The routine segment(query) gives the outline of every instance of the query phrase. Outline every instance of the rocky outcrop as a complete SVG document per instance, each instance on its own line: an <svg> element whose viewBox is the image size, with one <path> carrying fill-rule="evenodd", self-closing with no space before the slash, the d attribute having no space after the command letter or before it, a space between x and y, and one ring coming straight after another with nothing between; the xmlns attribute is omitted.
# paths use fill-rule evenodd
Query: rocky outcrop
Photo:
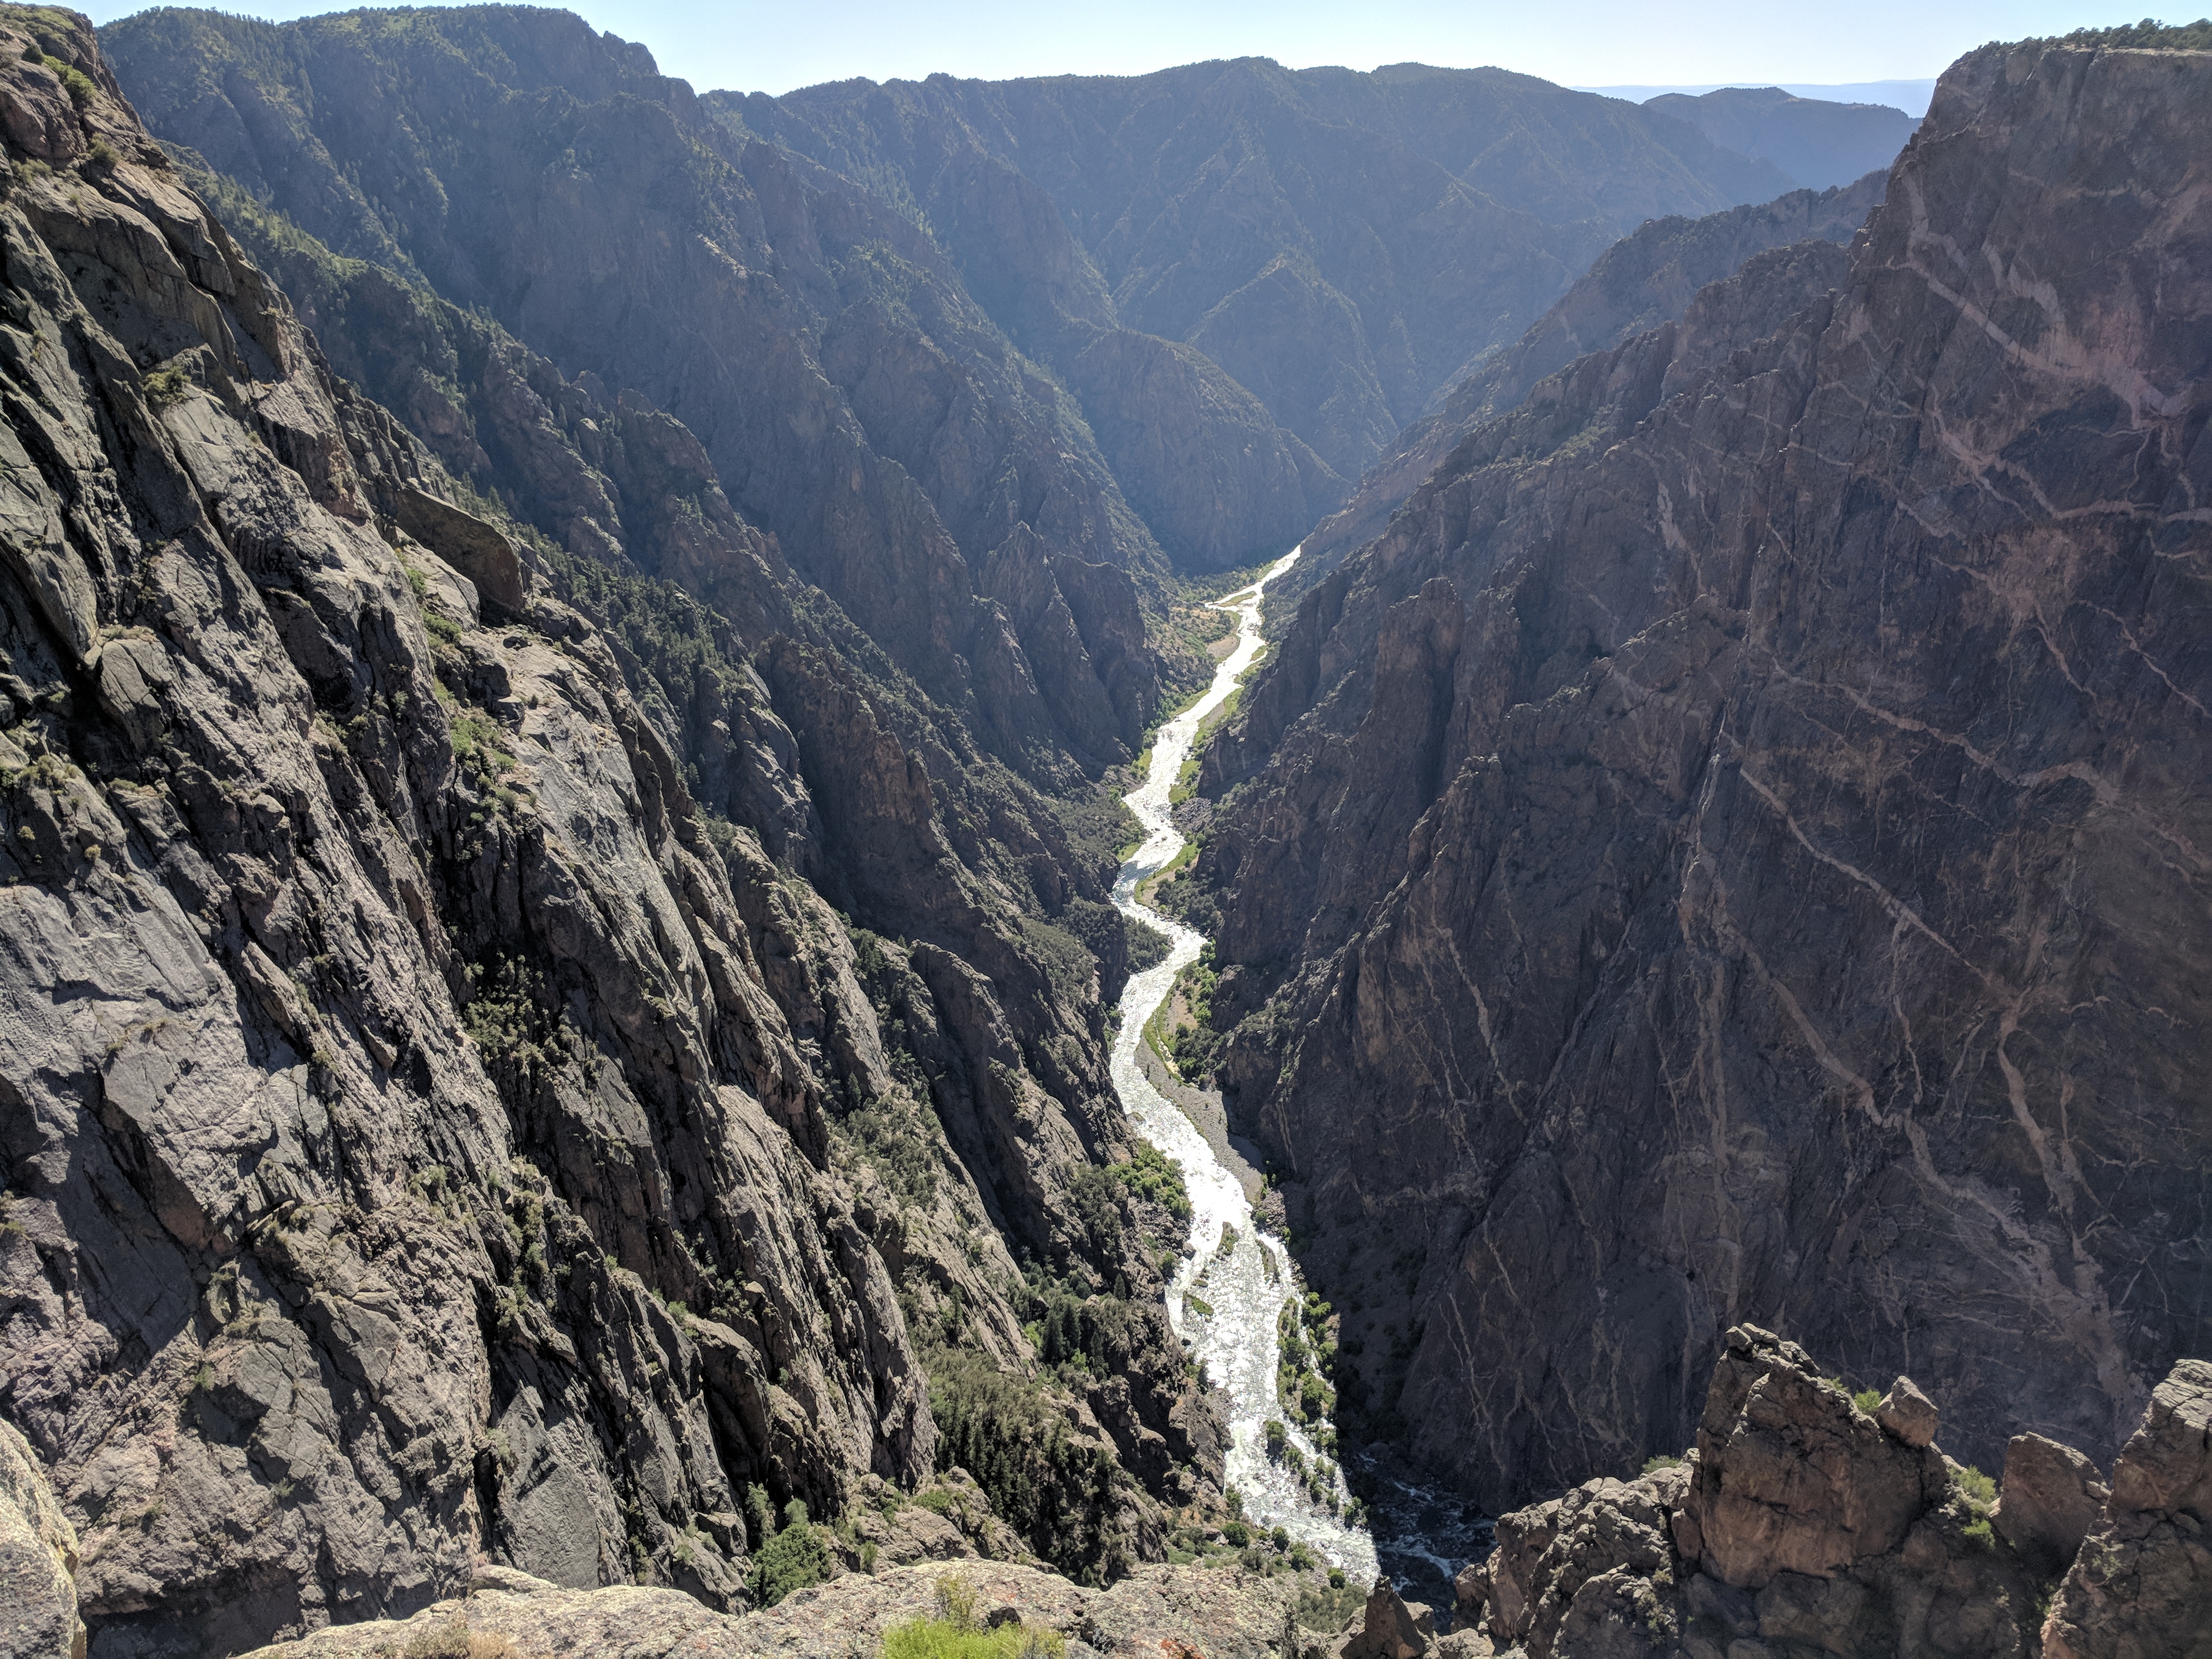
<svg viewBox="0 0 2212 1659"><path fill-rule="evenodd" d="M1776 88L1730 87L1697 95L1668 94L1648 100L1642 107L1687 122L1719 146L1772 163L1802 186L1820 190L1844 185L1873 170L1886 173L1918 124L1905 111L1882 105L1841 102L1799 97Z"/></svg>
<svg viewBox="0 0 2212 1659"><path fill-rule="evenodd" d="M1991 1532L1982 1500L1934 1444L1902 1440L1818 1372L1802 1350L1753 1327L1729 1331L1691 1452L1632 1480L1595 1479L1560 1498L1500 1517L1494 1553L1462 1575L1461 1610L1496 1651L1540 1659L1651 1655L1707 1659L1754 1644L1767 1650L1917 1659L1922 1656L2029 1656L2037 1651L2039 1585L2049 1581Z"/></svg>
<svg viewBox="0 0 2212 1659"><path fill-rule="evenodd" d="M2212 1364L2195 1359L2180 1364L2153 1393L2143 1422L2113 1465L2110 1493L2059 1589L2043 1632L2044 1652L2053 1659L2119 1659L2119 1656L2160 1654L2197 1659L2212 1650L2212 1548L2207 1546L2207 1525L2212 1522ZM2063 1542L2080 1510L2062 1485L2055 1503L2047 1487L2036 1494L2036 1510L2052 1518L2043 1540Z"/></svg>
<svg viewBox="0 0 2212 1659"><path fill-rule="evenodd" d="M1795 1345L1748 1326L1730 1330L1692 1449L1633 1480L1594 1480L1566 1495L1500 1517L1494 1553L1458 1576L1459 1616L1483 1651L1568 1659L1650 1655L1704 1659L1746 1649L1866 1656L2200 1654L2212 1585L2191 1515L2201 1514L2211 1367L2185 1361L2156 1390L2146 1419L2114 1469L2115 1494L2085 1545L2069 1520L2039 1528L2026 1518L2072 1513L2060 1489L2095 1484L2095 1468L2070 1448L2016 1441L1992 1510L1982 1478L1954 1464L1927 1438L1897 1437L1887 1412L1864 1413ZM2070 1530L2078 1551L2057 1562L2046 1551Z"/></svg>
<svg viewBox="0 0 2212 1659"><path fill-rule="evenodd" d="M2112 1457L2159 1378L2212 1337L2179 1282L2204 1249L2199 1191L2212 1153L2195 1099L2212 1022L2191 927L2207 898L2201 757L2212 679L2191 617L2205 601L2205 339L2202 125L2212 56L2087 45L1990 47L1954 66L1862 238L1765 253L1677 325L1571 366L1518 411L1474 433L1374 544L1316 587L1203 766L1217 808L1194 878L1221 912L1217 1022L1236 1027L1219 1070L1232 1115L1280 1170L1306 1273L1346 1318L1338 1378L1357 1432L1395 1440L1497 1505L1682 1443L1730 1324L1778 1318L1867 1383L1908 1370L1942 1407L1949 1449L1990 1469L2023 1431ZM1711 325L1712 353L1677 374L1672 353Z"/></svg>
<svg viewBox="0 0 2212 1659"><path fill-rule="evenodd" d="M1587 353L1608 350L1681 317L1700 289L1730 276L1757 253L1808 239L1847 243L1881 198L1887 169L1841 188L1798 191L1763 204L1741 206L1693 219L1673 216L1648 222L1607 250L1522 337L1455 380L1437 408L1408 424L1368 468L1346 506L1316 526L1304 539L1296 579L1308 582L1325 574L1346 555L1381 534L1392 514L1476 428L1518 407L1538 383Z"/></svg>
<svg viewBox="0 0 2212 1659"><path fill-rule="evenodd" d="M658 1659L679 1654L707 1659L746 1659L771 1655L830 1659L878 1650L884 1630L908 1620L937 1617L943 1604L939 1586L949 1578L975 1599L975 1616L988 1629L1014 1621L1062 1638L1071 1659L1156 1659L1164 1650L1200 1652L1225 1659L1270 1659L1278 1653L1301 1579L1254 1576L1232 1569L1147 1567L1105 1589L1090 1589L1026 1566L972 1561L954 1567L916 1566L843 1577L822 1588L801 1590L772 1610L738 1617L720 1615L681 1593L632 1588L577 1593L503 1569L479 1570L465 1596L435 1604L405 1621L362 1624L258 1650L247 1659L368 1659L397 1651L464 1654L493 1659L553 1659L559 1656L618 1650L631 1659Z"/></svg>

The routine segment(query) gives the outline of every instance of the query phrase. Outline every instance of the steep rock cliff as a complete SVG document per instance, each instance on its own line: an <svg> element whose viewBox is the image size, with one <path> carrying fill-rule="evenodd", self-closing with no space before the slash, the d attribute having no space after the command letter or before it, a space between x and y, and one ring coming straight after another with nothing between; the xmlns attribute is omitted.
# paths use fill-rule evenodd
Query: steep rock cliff
<svg viewBox="0 0 2212 1659"><path fill-rule="evenodd" d="M460 307L481 307L578 389L522 376L567 426L605 427L623 391L689 428L732 503L915 678L1013 765L1048 774L1063 738L1016 634L977 591L980 566L1021 526L1060 554L1154 580L1161 560L1065 393L1019 355L975 305L927 233L843 178L706 117L685 83L659 76L648 54L559 12L487 6L446 13L370 13L278 27L191 11L149 13L110 28L106 45L151 126L340 255L381 264ZM1141 720L1113 734L1115 753L1132 752Z"/></svg>
<svg viewBox="0 0 2212 1659"><path fill-rule="evenodd" d="M1675 216L1649 222L1610 247L1522 337L1451 385L1439 407L1407 425L1362 476L1350 501L1306 535L1297 577L1308 583L1382 532L1390 516L1476 427L1518 406L1535 384L1586 353L1610 349L1680 317L1698 290L1730 275L1757 252L1810 238L1846 243L1881 198L1887 169L1838 189L1795 191L1765 204L1741 206L1693 220Z"/></svg>
<svg viewBox="0 0 2212 1659"><path fill-rule="evenodd" d="M905 818L799 769L805 750L727 624L608 566L574 563L466 509L435 457L344 380L124 103L82 19L40 9L0 18L8 536L0 583L0 1397L77 1534L75 1590L98 1654L216 1652L434 1601L487 1556L568 1585L659 1583L738 1607L760 1503L841 1513L871 1481L921 1486L943 1462L926 1354L954 1345L983 1355L1085 1471L1082 1504L1026 1541L1100 1570L1158 1553L1158 1502L1204 1498L1219 1449L1157 1314L1156 1218L1107 1171L1130 1147L1094 1061L1099 992L1091 953L1049 921L1111 870L820 596L762 566L815 659L866 659L864 695L915 745L939 744L964 786L944 790L887 735L919 794ZM892 1014L881 967L803 876L828 878L824 850L907 840L946 854L942 885L912 894L911 927L951 933L997 972L922 969ZM1090 1393L1044 1374L1020 1327L1045 1291L1123 1336L1128 1381ZM947 1119L988 1121L1005 1140L979 1186L945 1136ZM647 410L617 406L677 475L697 456ZM715 817L694 805L691 776L718 781ZM1024 1196L1020 1235L990 1222Z"/></svg>
<svg viewBox="0 0 2212 1659"><path fill-rule="evenodd" d="M1764 254L1670 329L1577 364L1462 445L1376 543L1308 595L1275 662L1206 758L1205 787L1228 794L1198 866L1200 902L1219 905L1225 1084L1284 1176L1308 1271L1347 1318L1346 1392L1368 1434L1399 1442L1494 1504L1680 1443L1724 1328L1756 1314L1875 1378L1909 1368L1943 1402L1957 1451L1985 1465L2022 1428L2110 1457L2160 1376L2205 1344L2207 1138L2195 1088L2208 1037L2200 918L2206 901L2207 483L2207 54L2033 44L1978 52L1953 69L1863 238Z"/></svg>

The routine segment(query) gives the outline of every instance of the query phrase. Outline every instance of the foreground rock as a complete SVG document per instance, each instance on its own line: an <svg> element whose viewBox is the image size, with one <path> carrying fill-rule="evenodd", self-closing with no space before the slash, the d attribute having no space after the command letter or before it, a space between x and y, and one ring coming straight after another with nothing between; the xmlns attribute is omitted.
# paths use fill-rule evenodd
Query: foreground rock
<svg viewBox="0 0 2212 1659"><path fill-rule="evenodd" d="M978 1617L989 1625L1013 1618L1064 1637L1071 1659L1154 1659L1182 1643L1212 1659L1258 1659L1278 1654L1297 1592L1310 1583L1301 1576L1259 1577L1229 1568L1148 1566L1105 1589L1088 1589L1033 1567L972 1562L954 1569L918 1566L846 1577L793 1595L772 1610L741 1616L719 1614L678 1591L632 1589L571 1591L502 1569L480 1570L465 1595L436 1604L409 1619L335 1628L259 1650L248 1659L379 1659L395 1652L452 1654L458 1659L552 1659L587 1655L623 1659L847 1659L878 1651L884 1632L896 1623L937 1615L939 1583L950 1576L974 1593Z"/></svg>
<svg viewBox="0 0 2212 1659"><path fill-rule="evenodd" d="M1796 1346L1753 1327L1730 1330L1692 1449L1684 1460L1630 1481L1595 1479L1561 1498L1500 1517L1494 1553L1459 1579L1460 1615L1490 1647L1534 1659L1627 1659L1628 1656L1742 1659L1755 1652L1826 1653L1842 1659L2028 1659L2028 1656L2195 1656L2212 1643L2212 1583L2200 1529L2212 1489L2212 1365L2187 1361L2161 1387L2114 1475L2114 1495L2044 1618L2053 1587L2046 1527L2030 1548L2016 1547L2003 1524L1993 1528L1984 1486L1933 1444L1861 1409ZM2078 1455L2036 1448L2009 1462L1998 1510L2054 1514L2052 1469L2087 1485L2095 1474Z"/></svg>
<svg viewBox="0 0 2212 1659"><path fill-rule="evenodd" d="M13 1427L0 1420L0 1650L13 1659L84 1659L87 1632L79 1614L74 1579L79 1558L76 1532L60 1508L30 1447Z"/></svg>
<svg viewBox="0 0 2212 1659"><path fill-rule="evenodd" d="M2049 1659L2145 1659L2151 1655L2196 1659L2212 1654L2212 1363L2185 1361L2155 1390L2142 1425L2124 1448L2113 1470L2110 1496L2063 1583L2042 1636Z"/></svg>

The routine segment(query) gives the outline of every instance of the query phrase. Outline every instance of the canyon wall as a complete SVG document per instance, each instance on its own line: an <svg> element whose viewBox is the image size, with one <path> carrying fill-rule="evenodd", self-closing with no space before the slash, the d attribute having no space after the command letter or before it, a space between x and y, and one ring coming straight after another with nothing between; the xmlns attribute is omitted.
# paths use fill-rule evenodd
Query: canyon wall
<svg viewBox="0 0 2212 1659"><path fill-rule="evenodd" d="M136 120L82 18L24 9L0 17L6 533L0 583L0 1401L75 1533L74 1592L97 1654L216 1652L429 1603L488 1556L563 1584L660 1583L738 1607L767 1512L798 1500L822 1516L940 1478L949 1432L1036 1440L1003 1481L1038 1495L1018 1534L939 1527L933 1550L1034 1552L1096 1577L1159 1553L1162 1509L1212 1492L1218 1434L1160 1312L1158 1252L1173 1219L1110 1173L1133 1150L1098 1057L1119 934L1071 933L1105 910L1112 826L1034 793L730 510L672 418L621 404L627 481L690 463L693 540L781 623L751 641L674 586L566 554L462 487L390 414L332 373L312 335ZM1042 1369L1021 1325L1049 1310L1114 1360L1114 1376ZM1018 609L1038 575L1016 539L1003 583ZM963 1392L946 1352L1007 1380ZM667 500L632 490L641 555L654 509Z"/></svg>
<svg viewBox="0 0 2212 1659"><path fill-rule="evenodd" d="M2208 482L2212 55L2032 42L1961 59L1849 252L1821 240L1761 253L1672 324L1572 364L1465 439L1377 539L1306 595L1273 664L1206 755L1202 787L1219 803L1185 904L1218 918L1231 1112L1274 1160L1308 1273L1341 1310L1354 1421L1499 1506L1682 1443L1725 1328L1752 1318L1841 1359L1863 1382L1909 1370L1943 1407L1954 1452L1987 1465L2023 1429L2110 1457L2172 1363L2209 1347L2206 999Z"/></svg>

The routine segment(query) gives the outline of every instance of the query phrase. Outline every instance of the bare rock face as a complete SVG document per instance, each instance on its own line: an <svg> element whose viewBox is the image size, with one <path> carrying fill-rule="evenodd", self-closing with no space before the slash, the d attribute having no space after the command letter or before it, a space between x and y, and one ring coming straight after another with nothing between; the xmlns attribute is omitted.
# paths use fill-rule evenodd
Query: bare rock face
<svg viewBox="0 0 2212 1659"><path fill-rule="evenodd" d="M2053 1577L2072 1563L2090 1528L2095 1524L2110 1493L2094 1463L2080 1453L2040 1435L2015 1436L2008 1446L2002 1480L2002 1496L1990 1517L1997 1532L2039 1571Z"/></svg>
<svg viewBox="0 0 2212 1659"><path fill-rule="evenodd" d="M1594 1480L1556 1500L1500 1518L1497 1549L1489 1564L1485 1626L1495 1644L1521 1645L1538 1659L1554 1651L1569 1621L1605 1622L1616 1609L1616 1584L1628 1578L1650 1579L1672 1569L1677 1559L1668 1532L1670 1516L1682 1503L1683 1482L1679 1471L1638 1481Z"/></svg>
<svg viewBox="0 0 2212 1659"><path fill-rule="evenodd" d="M80 1558L76 1532L57 1502L34 1453L19 1431L0 1420L0 1643L13 1659L86 1659L86 1630L78 1613L75 1577Z"/></svg>
<svg viewBox="0 0 2212 1659"><path fill-rule="evenodd" d="M2055 1659L2119 1659L2121 1656L2173 1656L2173 1659L2202 1659L2212 1647L2212 1363L2185 1360L2154 1390L2142 1426L2124 1447L2114 1466L2110 1496L2059 1589L2043 1632L2043 1652Z"/></svg>
<svg viewBox="0 0 2212 1659"><path fill-rule="evenodd" d="M21 9L1 20L0 126L41 135L56 162L11 150L0 166L0 1398L77 1536L74 1594L95 1656L211 1654L422 1607L462 1589L483 1559L571 1588L654 1585L699 1608L741 1608L760 1502L839 1515L869 1480L912 1490L940 1461L921 1342L955 1346L1086 1438L1085 1533L1038 1534L1037 1547L1115 1565L1157 1551L1161 1502L1202 1499L1220 1468L1165 1328L1145 1214L1101 1167L1130 1149L1099 1065L1092 957L1035 916L1105 882L1055 816L984 754L953 713L885 690L896 676L830 606L809 635L851 692L847 752L912 787L888 805L801 775L802 746L727 628L611 565L564 569L330 368L285 300L137 123L81 19ZM911 915L990 967L921 977L907 963L942 944L866 953L803 872L864 843L892 870L945 861ZM1071 1304L1122 1334L1120 1392L1091 1401L1033 1376L1008 1212ZM631 405L621 477L662 478L713 506L684 433ZM1126 651L1129 619L1078 571L1039 615ZM973 1177L945 1123L1035 1126ZM700 514L702 556L753 551L775 592L764 540ZM942 806L908 745L927 743L949 781ZM691 779L744 811L734 824L697 811ZM642 523L691 517L631 502Z"/></svg>
<svg viewBox="0 0 2212 1659"><path fill-rule="evenodd" d="M1497 1650L1540 1659L1604 1659L1646 1655L1711 1659L1753 1652L1820 1651L1852 1659L1937 1659L1937 1656L2021 1659L2033 1652L2037 1573L1996 1537L1941 1453L1890 1437L1793 1344L1748 1326L1733 1329L1712 1379L1697 1444L1686 1457L1630 1481L1595 1479L1560 1498L1501 1516L1492 1556L1466 1570L1462 1606L1480 1607L1480 1632Z"/></svg>
<svg viewBox="0 0 2212 1659"><path fill-rule="evenodd" d="M1717 1367L1698 1431L1697 1468L1683 1504L1686 1534L1704 1571L1730 1587L1759 1590L1785 1572L1827 1577L1863 1559L1887 1554L1900 1547L1911 1525L1951 1484L1942 1459L1923 1437L1916 1443L1857 1411L1838 1386L1819 1379L1802 1350L1750 1326L1729 1332L1726 1352Z"/></svg>
<svg viewBox="0 0 2212 1659"><path fill-rule="evenodd" d="M1103 331L1067 362L1066 372L1081 395L1090 422L1134 507L1177 564L1196 569L1233 568L1287 550L1313 521L1342 500L1345 483L1299 437L1280 428L1253 395L1195 347L1127 330Z"/></svg>
<svg viewBox="0 0 2212 1659"><path fill-rule="evenodd" d="M1298 577L1325 573L1347 554L1382 533L1392 514L1477 427L1517 407L1540 382L1588 353L1611 349L1681 316L1699 291L1729 276L1756 253L1810 239L1846 244L1881 200L1887 166L1847 186L1794 191L1769 203L1739 206L1696 218L1669 216L1650 220L1606 250L1521 337L1453 380L1437 407L1406 426L1365 470L1343 507L1318 523L1305 538Z"/></svg>
<svg viewBox="0 0 2212 1659"><path fill-rule="evenodd" d="M2197 1105L2212 1037L2198 930L2212 872L2158 849L2212 842L2202 775L2212 668L2194 618L2212 599L2203 524L2212 289L2204 258L2212 53L2034 44L1978 51L1955 65L1861 237L1762 253L1674 326L1676 343L1715 326L1678 374L1661 331L1576 363L1467 440L1376 540L1318 586L1200 770L1218 807L1190 882L1219 913L1221 1079L1233 1122L1273 1158L1316 1286L1342 1308L1351 1419L1500 1507L1687 1439L1729 1329L1755 1317L1881 1380L1906 1369L1942 1408L1944 1445L1985 1470L2027 1430L2109 1460L2176 1360L2212 1346L2197 1278L2212 1124ZM1868 1548L1897 1510L1873 1492L1817 1555ZM1795 310L1778 323L1755 291L1772 284ZM1913 1449L1884 1437L1869 1470Z"/></svg>

